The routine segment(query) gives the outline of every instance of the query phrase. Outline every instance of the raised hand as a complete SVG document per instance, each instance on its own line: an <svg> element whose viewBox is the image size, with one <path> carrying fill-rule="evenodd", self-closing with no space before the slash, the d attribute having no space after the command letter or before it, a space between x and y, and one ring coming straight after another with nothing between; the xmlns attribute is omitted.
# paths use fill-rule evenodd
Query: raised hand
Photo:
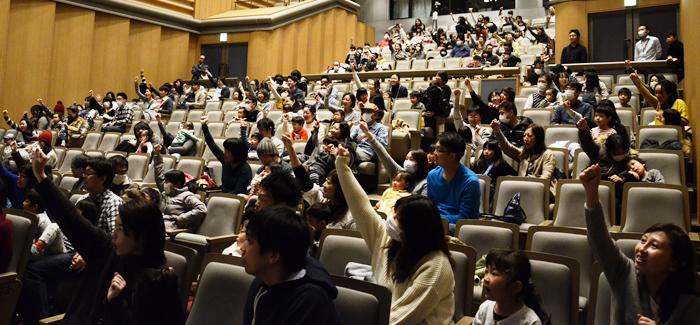
<svg viewBox="0 0 700 325"><path fill-rule="evenodd" d="M39 147L34 148L32 165L34 173L36 177L38 182L43 181L46 177L45 171L45 167L48 161L48 158Z"/></svg>
<svg viewBox="0 0 700 325"><path fill-rule="evenodd" d="M202 125L206 125L208 123L209 117L205 115L205 116L200 117L200 122Z"/></svg>
<svg viewBox="0 0 700 325"><path fill-rule="evenodd" d="M491 123L490 124L491 129L492 127L493 133L497 135L501 133L500 128L500 127L499 123L497 119L493 119Z"/></svg>
<svg viewBox="0 0 700 325"><path fill-rule="evenodd" d="M364 134L370 133L366 122L362 121L359 124L360 129L362 130Z"/></svg>
<svg viewBox="0 0 700 325"><path fill-rule="evenodd" d="M455 89L454 93L456 97L459 97L461 95L461 91L458 87L457 89Z"/></svg>
<svg viewBox="0 0 700 325"><path fill-rule="evenodd" d="M155 156L159 156L161 155L162 145L160 144L155 144L153 150Z"/></svg>
<svg viewBox="0 0 700 325"><path fill-rule="evenodd" d="M124 280L122 276L115 272L110 286L108 290L107 299L110 302L119 295L126 285L126 281Z"/></svg>
<svg viewBox="0 0 700 325"><path fill-rule="evenodd" d="M160 124L162 120L161 114L160 113L156 113L155 117L157 122Z"/></svg>
<svg viewBox="0 0 700 325"><path fill-rule="evenodd" d="M587 131L588 129L587 122L585 118L581 118L577 123L576 125L579 129L583 131Z"/></svg>
<svg viewBox="0 0 700 325"><path fill-rule="evenodd" d="M69 267L70 270L74 270L78 273L79 273L85 268L86 264L86 263L82 257L77 253L76 253L72 259L71 265Z"/></svg>
<svg viewBox="0 0 700 325"><path fill-rule="evenodd" d="M632 68L630 60L625 60L624 63L627 70L632 70Z"/></svg>
<svg viewBox="0 0 700 325"><path fill-rule="evenodd" d="M287 133L282 135L282 139L281 139L286 149L287 147L288 151L288 152L293 151L293 143L292 139L291 134Z"/></svg>
<svg viewBox="0 0 700 325"><path fill-rule="evenodd" d="M597 164L586 169L579 174L579 179L584 187L586 195L586 205L590 208L596 207L599 203L598 186L599 186L602 172L600 166Z"/></svg>

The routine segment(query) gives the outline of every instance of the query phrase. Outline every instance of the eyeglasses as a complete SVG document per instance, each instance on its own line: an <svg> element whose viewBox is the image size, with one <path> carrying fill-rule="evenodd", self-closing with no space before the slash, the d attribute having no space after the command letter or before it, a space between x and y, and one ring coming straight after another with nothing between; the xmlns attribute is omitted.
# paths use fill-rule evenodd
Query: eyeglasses
<svg viewBox="0 0 700 325"><path fill-rule="evenodd" d="M88 170L83 170L83 176L84 178L88 178L90 176L95 175L94 173L90 172L86 171Z"/></svg>
<svg viewBox="0 0 700 325"><path fill-rule="evenodd" d="M434 153L452 153L448 150L445 150L436 148L434 151Z"/></svg>

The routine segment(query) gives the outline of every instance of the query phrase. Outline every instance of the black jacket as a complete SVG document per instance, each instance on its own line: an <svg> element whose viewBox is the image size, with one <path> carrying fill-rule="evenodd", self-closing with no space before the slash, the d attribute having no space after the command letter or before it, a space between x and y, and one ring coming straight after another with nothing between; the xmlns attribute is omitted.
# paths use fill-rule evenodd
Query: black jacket
<svg viewBox="0 0 700 325"><path fill-rule="evenodd" d="M510 143L519 148L522 148L524 144L523 139L524 133L528 126L534 122L530 118L522 116L518 116L519 122L516 126L512 127L504 123L500 123L500 129L504 136Z"/></svg>
<svg viewBox="0 0 700 325"><path fill-rule="evenodd" d="M252 324L261 325L273 324L277 325L294 324L306 324L331 325L340 323L340 315L332 301L337 297L338 292L329 274L318 260L306 256L306 274L301 279L283 282L269 287L260 279L256 278L249 289L244 312L244 325Z"/></svg>

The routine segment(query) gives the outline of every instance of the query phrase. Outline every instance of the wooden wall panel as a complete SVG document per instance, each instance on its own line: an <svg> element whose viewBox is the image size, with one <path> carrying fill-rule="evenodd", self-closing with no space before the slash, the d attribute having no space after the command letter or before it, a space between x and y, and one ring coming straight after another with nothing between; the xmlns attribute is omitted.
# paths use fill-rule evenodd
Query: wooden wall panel
<svg viewBox="0 0 700 325"><path fill-rule="evenodd" d="M700 21L700 12L697 8L697 0L681 0L680 5L680 10L681 32L679 32L679 41L684 42L685 60L685 77L681 84L684 89L684 98L689 108L690 126L696 130L700 129L700 119L696 117L696 112L700 104L700 96L697 91L700 86L700 65L696 64L695 56L690 53L700 53L700 44L696 41L700 35L700 31L696 27L698 21ZM700 132L693 132L693 145L694 169L686 169L686 173L692 173L695 185L698 181L698 162L700 158L700 150L697 149L697 144L700 143ZM700 198L700 194L695 190L696 195ZM700 208L700 200L696 200L697 203ZM700 215L698 219L700 222Z"/></svg>
<svg viewBox="0 0 700 325"><path fill-rule="evenodd" d="M5 89L4 85L5 85L4 81L6 61L6 53L8 37L9 28L10 6L10 0L0 0L0 89ZM0 122L0 128L4 128L7 124ZM0 109L4 109L5 106L1 106ZM2 99L0 99L0 104L2 104Z"/></svg>
<svg viewBox="0 0 700 325"><path fill-rule="evenodd" d="M158 70L160 65L159 58L161 30L160 26L154 25L132 20L130 24L129 39L127 52L128 56L127 73L130 77L126 84L130 85L126 88L128 97L136 96L133 86L133 80L131 76L138 76L141 69L144 69L147 80L153 83L154 87L160 82Z"/></svg>
<svg viewBox="0 0 700 325"><path fill-rule="evenodd" d="M303 71L309 71L310 61L315 61L317 60L314 54L305 50L308 46L309 42L309 34L311 33L311 29L309 27L311 18L305 19L295 24L289 25L294 27L295 41L295 45L293 48L294 55L292 57L294 62L297 62L296 70ZM291 72L292 70L287 71Z"/></svg>
<svg viewBox="0 0 700 325"><path fill-rule="evenodd" d="M332 20L334 16L334 11L327 11L319 15L322 17L323 27L323 31L324 47L321 52L322 54L323 62L327 65L331 65L336 60L344 60L344 58L340 58L337 54L334 46L330 45L337 39L336 37L338 28L333 28Z"/></svg>
<svg viewBox="0 0 700 325"><path fill-rule="evenodd" d="M127 51L129 40L129 32L130 20L126 18L106 14L97 12L95 15L91 64L89 84L93 91L104 96L109 90L115 93L124 92L131 95L133 73L129 73L128 68L128 56L123 54Z"/></svg>
<svg viewBox="0 0 700 325"><path fill-rule="evenodd" d="M4 80L5 90L13 84L12 90L4 92L0 99L0 108L8 110L12 119L17 120L24 110L28 110L36 102L36 98L41 97L49 102L55 99L46 98L49 92L49 86L51 82L51 55L53 48L55 9L56 3L52 1L32 0L12 0L10 6L10 14L8 27L7 46L5 58Z"/></svg>
<svg viewBox="0 0 700 325"><path fill-rule="evenodd" d="M95 11L57 3L54 28L53 49L51 56L51 76L49 86L48 98L54 100L46 104L60 100L66 103L76 101L82 104L88 94L90 75L91 60L93 56L93 39L95 16ZM107 42L102 43L103 48L110 48Z"/></svg>
<svg viewBox="0 0 700 325"><path fill-rule="evenodd" d="M160 48L158 75L158 83L156 88L166 82L173 82L175 79L190 75L191 70L188 67L190 62L189 53L189 42L190 38L189 33L168 28L161 28Z"/></svg>

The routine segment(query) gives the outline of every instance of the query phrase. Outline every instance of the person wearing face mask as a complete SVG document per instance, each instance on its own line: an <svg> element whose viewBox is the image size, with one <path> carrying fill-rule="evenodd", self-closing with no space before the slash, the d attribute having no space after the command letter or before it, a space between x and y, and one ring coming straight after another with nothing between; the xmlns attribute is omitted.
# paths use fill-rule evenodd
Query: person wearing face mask
<svg viewBox="0 0 700 325"><path fill-rule="evenodd" d="M575 125L581 118L585 118L590 123L588 124L593 125L592 118L593 107L589 104L578 100L582 90L582 85L575 79L567 83L563 96L565 100L563 104L555 109L553 117L549 125Z"/></svg>
<svg viewBox="0 0 700 325"><path fill-rule="evenodd" d="M264 113L256 109L258 102L257 98L252 96L245 99L246 100L242 103L238 105L245 110L244 116L245 121L251 123L255 123L259 121L264 117Z"/></svg>
<svg viewBox="0 0 700 325"><path fill-rule="evenodd" d="M112 122L104 124L101 131L106 132L115 132L126 133L126 124L131 124L133 121L133 109L128 105L126 105L127 97L128 96L124 93L121 92L117 94L116 99L117 106L114 120Z"/></svg>
<svg viewBox="0 0 700 325"><path fill-rule="evenodd" d="M119 196L123 194L128 190L133 189L138 190L138 185L132 182L127 175L129 165L128 161L125 157L120 155L116 155L108 159L111 163L115 165L115 175L113 179L112 183L109 188L115 194Z"/></svg>
<svg viewBox="0 0 700 325"><path fill-rule="evenodd" d="M638 27L638 33L640 40L635 44L634 57L634 61L645 61L660 60L662 57L662 48L659 39L656 37L649 35L649 31L648 26L642 25Z"/></svg>
<svg viewBox="0 0 700 325"><path fill-rule="evenodd" d="M524 106L524 110L525 109L539 108L542 102L546 100L546 95L545 93L547 89L551 88L552 84L552 77L548 74L542 74L537 80L538 92L529 95L527 100Z"/></svg>
<svg viewBox="0 0 700 325"><path fill-rule="evenodd" d="M454 313L454 276L452 268L453 263L444 239L439 210L433 201L423 196L413 195L398 200L395 206L394 214L383 220L374 210L366 194L348 166L347 152L344 148L336 151L336 168L346 201L351 203L349 207L358 229L362 235L372 256L372 272L379 284L388 288L393 294L389 324L451 324Z"/></svg>
<svg viewBox="0 0 700 325"><path fill-rule="evenodd" d="M503 101L499 106L499 114L498 121L500 133L514 146L518 148L523 147L524 141L523 139L525 131L533 122L530 118L523 116L517 116L517 109L513 103L509 101ZM490 123L494 124L495 120Z"/></svg>
<svg viewBox="0 0 700 325"><path fill-rule="evenodd" d="M160 153L161 146L157 144L153 161L156 183L161 193L161 208L166 230L187 229L196 230L207 212L206 205L195 196L189 189L187 185L185 175L182 171L176 170L170 170L166 172L163 167L163 159Z"/></svg>
<svg viewBox="0 0 700 325"><path fill-rule="evenodd" d="M464 43L464 39L465 39L463 34L459 34L457 38L456 46L453 48L449 55L449 57L457 57L462 58L467 57L471 54L471 49L468 45Z"/></svg>
<svg viewBox="0 0 700 325"><path fill-rule="evenodd" d="M390 46L391 35L387 32L385 32L384 35L384 37L382 41L378 43L378 47L383 47Z"/></svg>
<svg viewBox="0 0 700 325"><path fill-rule="evenodd" d="M362 122L352 128L350 138L357 143L355 164L358 164L362 162L376 162L377 158L377 155L372 147L369 143L369 138L364 134L367 132L372 133L375 139L381 143L384 147L388 146L388 128L380 123L376 122L378 107L373 104L369 103L363 105L362 112Z"/></svg>

